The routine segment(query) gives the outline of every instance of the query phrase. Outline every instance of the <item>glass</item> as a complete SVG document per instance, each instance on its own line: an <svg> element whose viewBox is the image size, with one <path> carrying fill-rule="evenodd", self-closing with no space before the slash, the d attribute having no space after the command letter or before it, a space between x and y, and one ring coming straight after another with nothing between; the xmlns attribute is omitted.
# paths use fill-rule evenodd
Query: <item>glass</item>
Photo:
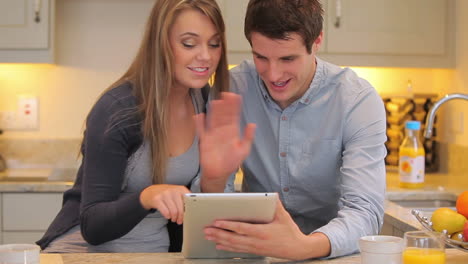
<svg viewBox="0 0 468 264"><path fill-rule="evenodd" d="M428 231L412 231L404 233L404 244L405 248L403 252L403 264L445 264L445 258L446 260L445 252L444 235L440 233Z"/></svg>
<svg viewBox="0 0 468 264"><path fill-rule="evenodd" d="M403 248L403 239L400 237L380 235L376 235L374 236L365 236L360 238L359 242L359 246L361 253L361 264L401 264L401 259Z"/></svg>
<svg viewBox="0 0 468 264"><path fill-rule="evenodd" d="M0 245L0 263L17 264L40 264L40 247L34 244L7 244L5 245Z"/></svg>

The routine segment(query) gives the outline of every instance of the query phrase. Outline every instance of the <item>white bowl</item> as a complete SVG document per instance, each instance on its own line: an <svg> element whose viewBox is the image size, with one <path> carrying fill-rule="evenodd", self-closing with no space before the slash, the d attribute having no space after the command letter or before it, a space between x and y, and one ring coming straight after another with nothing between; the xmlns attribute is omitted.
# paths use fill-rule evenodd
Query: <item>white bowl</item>
<svg viewBox="0 0 468 264"><path fill-rule="evenodd" d="M401 264L402 252L404 247L403 238L392 236L385 236L377 235L375 236L367 236L361 237L359 241L359 245L361 253L361 258L362 264Z"/></svg>
<svg viewBox="0 0 468 264"><path fill-rule="evenodd" d="M23 264L39 264L40 260L39 258L40 248L39 246L32 244L8 244L4 245L0 245L0 263Z"/></svg>

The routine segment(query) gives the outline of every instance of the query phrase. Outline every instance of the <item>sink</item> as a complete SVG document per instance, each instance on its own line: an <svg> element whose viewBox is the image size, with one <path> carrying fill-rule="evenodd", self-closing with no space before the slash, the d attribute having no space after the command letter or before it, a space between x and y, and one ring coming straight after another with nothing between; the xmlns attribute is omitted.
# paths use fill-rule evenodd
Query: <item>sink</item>
<svg viewBox="0 0 468 264"><path fill-rule="evenodd" d="M451 200L441 200L436 199L432 200L411 200L391 201L398 205L411 210L414 209L419 211L423 213L423 215L430 218L430 217L435 210L439 208L444 207L449 208L455 211L456 211L456 202Z"/></svg>
<svg viewBox="0 0 468 264"><path fill-rule="evenodd" d="M449 207L455 207L456 201L452 200L446 200L434 199L432 200L390 200L393 202L403 207L410 208L430 208Z"/></svg>
<svg viewBox="0 0 468 264"><path fill-rule="evenodd" d="M425 217L430 220L434 211L442 207L450 208L455 211L455 207L457 196L454 192L448 191L442 188L429 188L413 190L398 188L391 189L386 191L385 211L383 232L388 235L392 235L403 236L403 233L408 231L417 230L423 228L417 218L412 214L412 210L418 210L421 217Z"/></svg>
<svg viewBox="0 0 468 264"><path fill-rule="evenodd" d="M441 207L446 207L455 210L457 196L453 193L445 191L418 191L420 192L400 193L390 193L387 198L390 201L402 207L410 209L415 209L424 212L432 213L435 210Z"/></svg>

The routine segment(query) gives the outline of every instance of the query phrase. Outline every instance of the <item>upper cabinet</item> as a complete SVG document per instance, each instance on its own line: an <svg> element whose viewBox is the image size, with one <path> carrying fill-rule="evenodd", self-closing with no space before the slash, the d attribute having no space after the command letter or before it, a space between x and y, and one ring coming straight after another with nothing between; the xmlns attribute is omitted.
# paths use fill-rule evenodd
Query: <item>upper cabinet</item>
<svg viewBox="0 0 468 264"><path fill-rule="evenodd" d="M454 67L454 36L453 32L454 18L454 1L450 0L327 0L325 20L326 28L325 35L326 43L322 48L322 57L340 65L361 66L426 67L439 68Z"/></svg>
<svg viewBox="0 0 468 264"><path fill-rule="evenodd" d="M383 54L406 55L442 55L445 51L445 38L435 36L444 36L446 27L446 0L440 0L340 0L328 2L327 15L327 37L329 42L326 47L326 52L333 53ZM366 6L366 12L361 8Z"/></svg>
<svg viewBox="0 0 468 264"><path fill-rule="evenodd" d="M453 0L322 0L324 11L324 41L319 52L319 57L336 64L346 66L418 67L445 68L454 67L454 15L455 5ZM223 12L226 23L229 55L229 62L236 64L245 58L251 58L250 47L243 34L243 21L248 0L218 0Z"/></svg>
<svg viewBox="0 0 468 264"><path fill-rule="evenodd" d="M0 0L0 63L11 62L38 63L53 63L53 51L54 43L53 39L54 33L54 18L55 0Z"/></svg>

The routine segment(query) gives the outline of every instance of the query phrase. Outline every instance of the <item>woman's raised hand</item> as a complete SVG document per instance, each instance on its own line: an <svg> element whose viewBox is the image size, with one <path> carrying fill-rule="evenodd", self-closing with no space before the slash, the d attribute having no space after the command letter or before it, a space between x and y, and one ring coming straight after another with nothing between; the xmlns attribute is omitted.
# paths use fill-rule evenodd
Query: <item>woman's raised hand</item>
<svg viewBox="0 0 468 264"><path fill-rule="evenodd" d="M201 187L204 192L223 192L228 177L238 169L240 165L250 152L251 146L254 139L255 129L255 124L249 124L245 127L243 139L241 138L240 131L241 96L233 93L223 92L220 100L214 100L210 102L208 115L200 114L195 116L197 132L200 140L199 146L200 150L200 165L202 170Z"/></svg>

